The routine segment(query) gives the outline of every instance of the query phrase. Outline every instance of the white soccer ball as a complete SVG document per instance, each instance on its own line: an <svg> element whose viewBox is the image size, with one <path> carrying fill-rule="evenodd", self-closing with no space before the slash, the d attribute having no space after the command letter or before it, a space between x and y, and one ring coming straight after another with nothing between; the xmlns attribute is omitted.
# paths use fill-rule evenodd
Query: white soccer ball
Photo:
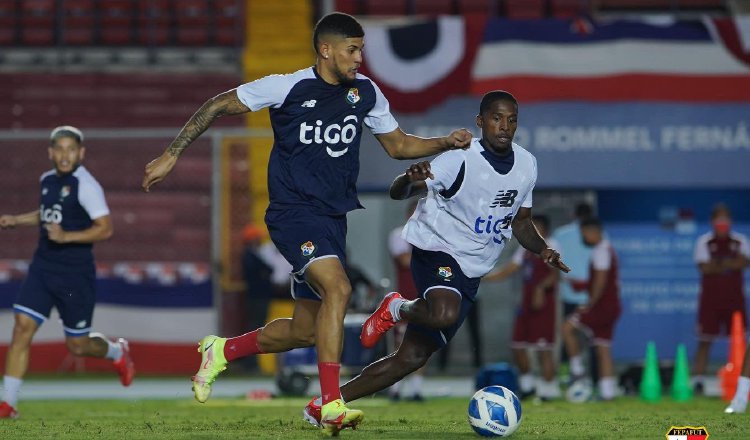
<svg viewBox="0 0 750 440"><path fill-rule="evenodd" d="M571 402L576 403L583 403L589 401L592 397L593 391L593 387L590 382L586 379L579 379L572 383L568 388L566 392L566 399Z"/></svg>
<svg viewBox="0 0 750 440"><path fill-rule="evenodd" d="M468 421L476 433L483 436L490 436L507 437L517 430L522 420L522 412L520 400L513 392L504 387L495 385L486 387L476 392L471 399L468 409Z"/></svg>

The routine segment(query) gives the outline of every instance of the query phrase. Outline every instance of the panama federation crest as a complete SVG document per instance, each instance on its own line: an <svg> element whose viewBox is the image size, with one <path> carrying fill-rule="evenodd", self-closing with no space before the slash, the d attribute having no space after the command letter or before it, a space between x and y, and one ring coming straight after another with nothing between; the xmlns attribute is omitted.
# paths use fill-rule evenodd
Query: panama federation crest
<svg viewBox="0 0 750 440"><path fill-rule="evenodd" d="M446 280L447 280L453 277L452 271L450 267L439 267L438 270L438 276Z"/></svg>
<svg viewBox="0 0 750 440"><path fill-rule="evenodd" d="M63 186L60 191L60 199L64 199L66 197L70 194L70 186L66 185L67 186Z"/></svg>
<svg viewBox="0 0 750 440"><path fill-rule="evenodd" d="M316 249L314 245L311 241L308 241L301 245L301 247L302 255L305 257L309 257L313 255Z"/></svg>
<svg viewBox="0 0 750 440"><path fill-rule="evenodd" d="M360 101L360 97L357 88L350 88L347 94L346 98L349 103L353 105Z"/></svg>
<svg viewBox="0 0 750 440"><path fill-rule="evenodd" d="M672 426L669 430L666 435L666 440L704 440L708 439L709 435L707 429L703 426L699 427L685 426L678 427Z"/></svg>

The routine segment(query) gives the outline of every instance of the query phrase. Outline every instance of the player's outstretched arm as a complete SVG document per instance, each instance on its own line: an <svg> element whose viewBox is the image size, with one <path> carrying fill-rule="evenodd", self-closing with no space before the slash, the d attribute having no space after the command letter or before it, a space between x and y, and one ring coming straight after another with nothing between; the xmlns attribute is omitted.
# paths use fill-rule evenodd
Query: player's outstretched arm
<svg viewBox="0 0 750 440"><path fill-rule="evenodd" d="M113 228L110 215L107 215L94 219L92 225L86 229L78 231L64 231L59 224L50 223L45 225L50 240L60 244L69 243L76 243L85 244L92 243L109 239L113 234Z"/></svg>
<svg viewBox="0 0 750 440"><path fill-rule="evenodd" d="M544 239L537 230L532 221L531 209L527 208L521 207L512 222L513 234L518 240L523 247L538 255L548 264L568 273L570 269L563 263L558 252L548 247Z"/></svg>
<svg viewBox="0 0 750 440"><path fill-rule="evenodd" d="M18 215L4 215L0 216L0 229L9 229L13 228L17 226L35 226L40 224L39 209L34 211Z"/></svg>
<svg viewBox="0 0 750 440"><path fill-rule="evenodd" d="M410 166L405 173L396 177L390 188L390 197L395 200L403 200L416 195L423 195L427 193L427 186L425 182L427 178L435 179L430 170L430 164L427 160Z"/></svg>
<svg viewBox="0 0 750 440"><path fill-rule="evenodd" d="M489 273L483 277L482 276L482 281L492 282L495 281L500 281L504 280L512 275L517 272L522 267L514 262L511 262L504 266Z"/></svg>
<svg viewBox="0 0 750 440"><path fill-rule="evenodd" d="M467 148L471 141L472 135L468 130L464 129L453 130L448 136L431 138L424 138L405 133L399 128L391 132L375 135L389 156L396 159L412 159L430 156L447 150Z"/></svg>
<svg viewBox="0 0 750 440"><path fill-rule="evenodd" d="M205 102L201 107L188 121L177 136L162 155L146 165L144 178L142 184L142 189L148 193L151 186L163 180L172 169L181 153L210 126L217 118L227 115L235 115L250 112L249 108L238 99L236 88L215 96Z"/></svg>

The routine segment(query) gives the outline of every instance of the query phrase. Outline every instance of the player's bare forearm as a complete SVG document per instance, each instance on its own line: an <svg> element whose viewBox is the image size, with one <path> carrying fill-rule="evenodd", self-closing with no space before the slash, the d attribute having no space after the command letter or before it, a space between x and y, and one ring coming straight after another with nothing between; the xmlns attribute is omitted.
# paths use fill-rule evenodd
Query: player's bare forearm
<svg viewBox="0 0 750 440"><path fill-rule="evenodd" d="M17 215L4 215L0 216L0 228L4 229L8 229L13 228L17 226L36 226L40 224L39 209L34 211Z"/></svg>
<svg viewBox="0 0 750 440"><path fill-rule="evenodd" d="M404 200L416 195L421 195L426 193L426 185L424 181L415 182L411 182L405 173L397 177L391 185L389 193L391 198L394 200Z"/></svg>
<svg viewBox="0 0 750 440"><path fill-rule="evenodd" d="M742 270L748 267L749 259L743 256L738 256L738 257L725 260L723 265L726 269L733 270Z"/></svg>
<svg viewBox="0 0 750 440"><path fill-rule="evenodd" d="M512 221L513 234L522 246L527 249L536 254L539 254L548 247L544 239L539 233L531 220L531 210L528 208L520 208L519 211Z"/></svg>
<svg viewBox="0 0 750 440"><path fill-rule="evenodd" d="M490 282L497 281L501 281L507 278L518 271L521 266L515 263L510 263L505 266L499 269L488 274L481 279L484 281Z"/></svg>
<svg viewBox="0 0 750 440"><path fill-rule="evenodd" d="M249 108L242 103L238 98L235 88L210 99L204 103L201 107L188 121L174 140L167 149L168 154L177 157L196 139L211 126L214 121L220 117L227 115L234 115L248 112Z"/></svg>
<svg viewBox="0 0 750 440"><path fill-rule="evenodd" d="M110 216L106 216L95 219L91 227L78 231L65 231L57 224L50 224L46 226L49 239L58 243L68 243L89 244L109 239L113 234L113 229Z"/></svg>
<svg viewBox="0 0 750 440"><path fill-rule="evenodd" d="M376 137L386 151L389 156L396 159L411 159L427 157L452 149L467 148L471 141L471 133L466 129L456 130L447 136L441 137L425 138L405 133L399 127L397 129L389 133L375 135Z"/></svg>

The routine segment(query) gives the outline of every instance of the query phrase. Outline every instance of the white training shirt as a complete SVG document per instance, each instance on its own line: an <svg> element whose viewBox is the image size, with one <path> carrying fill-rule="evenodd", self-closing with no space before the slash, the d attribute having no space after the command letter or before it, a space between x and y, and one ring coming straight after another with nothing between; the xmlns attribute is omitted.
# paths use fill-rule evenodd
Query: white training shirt
<svg viewBox="0 0 750 440"><path fill-rule="evenodd" d="M532 208L532 193L537 177L536 158L525 149L514 143L512 147L514 152L514 165L507 174L499 174L482 155L484 148L475 137L467 150L452 150L441 154L431 162L431 170L435 179L427 179L428 195L420 200L415 212L405 226L403 236L409 243L423 250L444 252L452 256L459 264L463 272L470 277L482 277L494 268L505 245L512 236L511 221L521 207ZM455 185L463 163L465 168L462 183Z"/></svg>

